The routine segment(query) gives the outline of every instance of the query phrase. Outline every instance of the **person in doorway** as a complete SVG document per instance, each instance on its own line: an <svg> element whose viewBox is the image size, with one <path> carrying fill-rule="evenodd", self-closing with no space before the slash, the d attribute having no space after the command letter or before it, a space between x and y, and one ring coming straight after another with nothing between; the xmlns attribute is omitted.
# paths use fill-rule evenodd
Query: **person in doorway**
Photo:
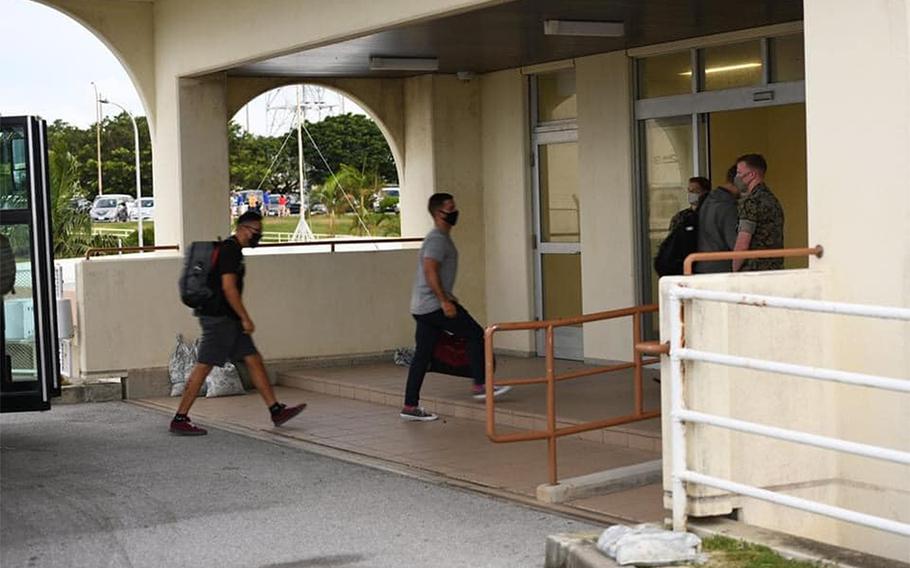
<svg viewBox="0 0 910 568"><path fill-rule="evenodd" d="M684 221L691 211L697 211L700 204L710 191L710 181L704 177L692 177L688 179L687 190L687 199L689 206L677 212L671 219L668 231L668 234L672 233L677 226Z"/></svg>
<svg viewBox="0 0 910 568"><path fill-rule="evenodd" d="M728 169L725 182L710 192L698 208L699 221L698 226L698 252L710 252L733 251L737 236L738 213L737 202L739 195L739 191L733 182L737 172L735 164ZM729 259L719 261L702 261L695 264L694 269L696 273L708 273L731 272L732 264Z"/></svg>
<svg viewBox="0 0 910 568"><path fill-rule="evenodd" d="M759 154L745 154L737 159L734 183L742 196L738 209L738 233L734 247L734 251L779 249L783 247L784 213L779 201L764 181L767 168L766 160ZM783 257L754 259L746 261L739 259L732 262L732 271L753 271L783 269Z"/></svg>
<svg viewBox="0 0 910 568"><path fill-rule="evenodd" d="M479 401L485 399L485 376L484 331L459 302L453 294L458 262L458 252L449 234L459 218L459 214L453 195L446 193L436 193L429 198L428 209L435 226L426 236L419 252L416 276L412 291L410 310L416 322L416 348L409 370L404 405L400 413L402 419L410 421L436 421L437 416L419 407L420 390L437 341L441 333L448 332L467 340L468 352L473 380L472 396ZM494 396L498 397L508 392L512 387L494 387Z"/></svg>
<svg viewBox="0 0 910 568"><path fill-rule="evenodd" d="M215 297L205 306L195 311L202 329L202 334L196 363L189 377L176 414L170 424L170 432L180 435L205 435L208 431L193 424L188 417L189 411L204 381L214 366L221 366L230 360L243 360L249 370L253 384L259 392L269 410L274 426L280 426L303 411L307 404L288 406L278 402L269 381L263 361L252 340L255 326L242 300L245 271L242 249L246 247L256 247L262 235L262 219L259 214L249 211L239 217L235 232L232 236L221 243L213 273Z"/></svg>

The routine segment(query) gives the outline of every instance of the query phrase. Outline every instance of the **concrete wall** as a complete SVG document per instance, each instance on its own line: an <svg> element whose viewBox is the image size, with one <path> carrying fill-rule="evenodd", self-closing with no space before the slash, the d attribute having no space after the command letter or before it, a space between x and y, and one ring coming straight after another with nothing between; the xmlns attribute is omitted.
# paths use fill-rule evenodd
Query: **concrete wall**
<svg viewBox="0 0 910 568"><path fill-rule="evenodd" d="M482 75L481 80L481 130L482 176L484 207L486 295L488 323L534 320L534 290L533 231L529 149L527 78L516 69ZM495 347L523 354L535 353L534 336L526 331L496 334Z"/></svg>
<svg viewBox="0 0 910 568"><path fill-rule="evenodd" d="M244 300L257 327L255 341L267 360L372 353L413 344L413 323L408 314L411 281L416 260L416 250L394 251L248 255ZM176 332L195 339L199 329L189 309L180 304L175 285L183 262L181 256L160 254L91 259L77 265L79 352L83 375L116 374L132 369L166 367Z"/></svg>
<svg viewBox="0 0 910 568"><path fill-rule="evenodd" d="M589 313L637 305L635 291L633 173L630 59L622 51L577 59L575 63L578 104L579 187L581 207L582 282L583 312ZM586 359L632 360L632 325L630 317L604 323L586 324L584 331L584 355Z"/></svg>

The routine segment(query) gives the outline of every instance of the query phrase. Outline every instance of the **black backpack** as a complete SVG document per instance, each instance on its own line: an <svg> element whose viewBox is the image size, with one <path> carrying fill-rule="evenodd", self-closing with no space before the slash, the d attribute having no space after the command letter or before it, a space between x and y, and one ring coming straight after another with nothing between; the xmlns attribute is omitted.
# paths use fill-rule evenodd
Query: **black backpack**
<svg viewBox="0 0 910 568"><path fill-rule="evenodd" d="M193 308L201 308L205 306L217 295L212 286L213 275L216 269L221 242L217 241L196 241L191 244L185 256L185 263L183 271L179 279L178 284L182 302L187 306Z"/></svg>
<svg viewBox="0 0 910 568"><path fill-rule="evenodd" d="M683 215L682 220L660 245L654 261L654 268L659 276L682 275L685 258L690 254L697 252L698 244L698 211L688 210Z"/></svg>

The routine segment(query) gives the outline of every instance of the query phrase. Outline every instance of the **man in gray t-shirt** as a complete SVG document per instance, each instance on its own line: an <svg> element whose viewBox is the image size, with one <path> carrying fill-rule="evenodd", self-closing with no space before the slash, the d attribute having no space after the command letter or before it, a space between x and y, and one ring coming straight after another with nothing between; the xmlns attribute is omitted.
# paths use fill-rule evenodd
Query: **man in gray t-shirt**
<svg viewBox="0 0 910 568"><path fill-rule="evenodd" d="M699 208L698 239L698 252L719 252L732 251L736 243L738 219L737 203L739 191L733 183L736 173L735 163L727 172L725 183L712 190ZM694 273L710 273L731 272L733 263L728 259L718 261L700 261L694 265Z"/></svg>
<svg viewBox="0 0 910 568"><path fill-rule="evenodd" d="M436 193L429 198L428 209L435 226L426 236L419 253L415 281L412 291L410 311L416 322L416 350L409 369L404 405L400 413L401 418L410 421L436 421L437 416L419 407L420 390L438 339L443 332L466 340L473 381L473 397L478 400L485 400L485 375L484 330L458 302L453 293L458 263L458 252L450 236L450 232L457 222L459 213L452 195L445 193ZM505 394L511 387L494 387L494 396Z"/></svg>

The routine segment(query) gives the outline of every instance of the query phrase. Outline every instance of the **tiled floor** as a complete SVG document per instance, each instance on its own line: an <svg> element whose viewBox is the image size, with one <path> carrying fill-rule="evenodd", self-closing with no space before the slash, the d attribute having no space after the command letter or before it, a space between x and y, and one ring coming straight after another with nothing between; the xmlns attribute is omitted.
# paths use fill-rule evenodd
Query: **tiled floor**
<svg viewBox="0 0 910 568"><path fill-rule="evenodd" d="M313 367L279 373L280 384L323 394L372 402L397 407L401 405L408 369L389 363L319 368ZM557 384L557 413L560 426L630 414L633 410L633 380L631 370L569 380ZM484 403L475 401L469 395L471 382L467 379L429 373L423 383L421 404L429 410L444 415L485 421ZM508 396L497 402L497 424L525 429L545 429L546 399L545 385L516 386ZM602 430L580 434L582 439L656 452L660 451L660 423L657 418ZM497 377L508 378L544 376L544 360L510 357L498 357ZM660 401L660 385L653 380L659 372L646 368L644 386L644 409L658 409ZM582 368L581 362L557 361L557 373Z"/></svg>
<svg viewBox="0 0 910 568"><path fill-rule="evenodd" d="M282 435L441 474L453 478L523 496L534 496L538 485L547 482L546 442L540 441L506 444L493 444L485 437L484 423L467 418L441 417L437 422L423 423L402 422L396 409L387 405L278 386L275 391L281 400L288 403L306 401L309 406L303 414L280 429ZM559 476L565 478L657 459L659 455L649 451L564 437L558 442ZM274 431L262 402L256 393L240 396L197 400L190 415L202 422L224 423L255 430ZM656 521L664 518L660 486L654 485L568 504L632 521ZM177 398L157 398L145 401L169 410L176 410ZM501 427L502 432L516 431L509 427ZM162 428L166 428L166 419L162 418Z"/></svg>

